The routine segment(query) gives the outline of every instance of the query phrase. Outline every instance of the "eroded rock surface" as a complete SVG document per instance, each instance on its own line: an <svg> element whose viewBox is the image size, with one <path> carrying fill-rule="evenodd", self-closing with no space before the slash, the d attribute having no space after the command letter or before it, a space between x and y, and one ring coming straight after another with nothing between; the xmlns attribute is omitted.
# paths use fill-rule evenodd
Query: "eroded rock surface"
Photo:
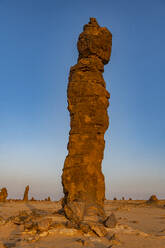
<svg viewBox="0 0 165 248"><path fill-rule="evenodd" d="M87 221L88 222L93 221L97 222L106 218L105 217L103 207L105 196L105 188L104 177L101 169L101 165L103 158L105 143L104 138L104 134L108 127L109 123L109 118L107 112L109 104L110 93L106 89L106 85L102 74L104 71L104 65L108 63L111 55L112 35L107 28L99 26L95 18L90 18L89 23L85 25L82 33L80 34L77 45L79 55L77 64L71 67L67 92L68 102L68 109L70 113L70 131L68 147L68 154L65 160L63 171L62 179L64 194L63 206L67 218L75 222Z"/></svg>

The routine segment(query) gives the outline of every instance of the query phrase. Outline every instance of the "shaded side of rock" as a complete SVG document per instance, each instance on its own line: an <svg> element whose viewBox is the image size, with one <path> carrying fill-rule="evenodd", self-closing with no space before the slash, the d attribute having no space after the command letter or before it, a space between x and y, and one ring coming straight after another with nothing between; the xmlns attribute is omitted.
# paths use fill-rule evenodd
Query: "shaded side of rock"
<svg viewBox="0 0 165 248"><path fill-rule="evenodd" d="M113 212L111 215L109 215L103 223L104 223L105 227L112 228L116 227L117 224L117 220Z"/></svg>

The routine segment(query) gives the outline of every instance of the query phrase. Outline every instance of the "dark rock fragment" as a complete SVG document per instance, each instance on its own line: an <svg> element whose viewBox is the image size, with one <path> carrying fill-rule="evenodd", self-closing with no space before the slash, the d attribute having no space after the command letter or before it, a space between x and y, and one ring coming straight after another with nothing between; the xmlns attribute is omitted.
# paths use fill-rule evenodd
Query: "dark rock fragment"
<svg viewBox="0 0 165 248"><path fill-rule="evenodd" d="M114 228L117 224L117 220L113 212L112 214L108 216L104 222L103 222L106 227L110 228Z"/></svg>

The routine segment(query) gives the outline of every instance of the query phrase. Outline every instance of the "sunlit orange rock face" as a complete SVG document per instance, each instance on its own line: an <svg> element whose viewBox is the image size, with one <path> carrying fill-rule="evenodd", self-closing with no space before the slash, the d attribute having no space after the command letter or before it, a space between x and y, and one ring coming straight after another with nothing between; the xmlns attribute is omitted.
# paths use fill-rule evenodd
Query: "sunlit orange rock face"
<svg viewBox="0 0 165 248"><path fill-rule="evenodd" d="M8 195L7 190L6 188L2 188L0 191L0 202L5 202Z"/></svg>
<svg viewBox="0 0 165 248"><path fill-rule="evenodd" d="M95 18L90 18L89 23L85 25L82 33L80 34L77 45L79 55L77 64L71 67L67 92L68 102L68 109L70 113L70 127L71 127L69 135L68 154L65 160L63 171L62 180L64 195L63 207L66 215L70 220L77 221L87 220L93 218L97 220L104 217L103 205L105 197L105 189L104 176L101 170L101 164L103 159L105 143L104 138L104 134L108 127L109 123L109 118L107 113L107 109L109 105L109 101L110 95L106 89L106 85L102 74L104 71L104 65L108 63L111 56L112 36L107 28L99 26Z"/></svg>

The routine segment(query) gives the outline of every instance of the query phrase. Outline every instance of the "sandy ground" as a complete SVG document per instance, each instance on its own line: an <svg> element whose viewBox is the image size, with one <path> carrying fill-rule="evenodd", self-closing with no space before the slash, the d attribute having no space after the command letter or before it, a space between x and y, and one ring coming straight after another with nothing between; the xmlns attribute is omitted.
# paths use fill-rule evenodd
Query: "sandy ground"
<svg viewBox="0 0 165 248"><path fill-rule="evenodd" d="M56 213L61 207L60 202L49 202L43 201L41 202L37 201L24 203L23 201L0 203L0 248L24 247L45 248L77 248L81 247L107 248L115 247L130 248L165 248L165 201L160 201L159 204L148 204L144 201L120 201L105 201L105 210L108 216L113 211L116 216L118 223L116 227L108 230L111 235L115 234L113 239L109 241L103 237L96 237L98 235L84 234L80 231L73 228L66 228L64 224L66 221L65 217ZM39 219L42 223L44 219L46 224L43 224L43 231L46 226L48 218L54 221L54 227L48 231L44 231L38 234L32 231L27 232L23 223L18 216L22 216L30 214L28 218ZM33 216L31 217L32 212Z"/></svg>

